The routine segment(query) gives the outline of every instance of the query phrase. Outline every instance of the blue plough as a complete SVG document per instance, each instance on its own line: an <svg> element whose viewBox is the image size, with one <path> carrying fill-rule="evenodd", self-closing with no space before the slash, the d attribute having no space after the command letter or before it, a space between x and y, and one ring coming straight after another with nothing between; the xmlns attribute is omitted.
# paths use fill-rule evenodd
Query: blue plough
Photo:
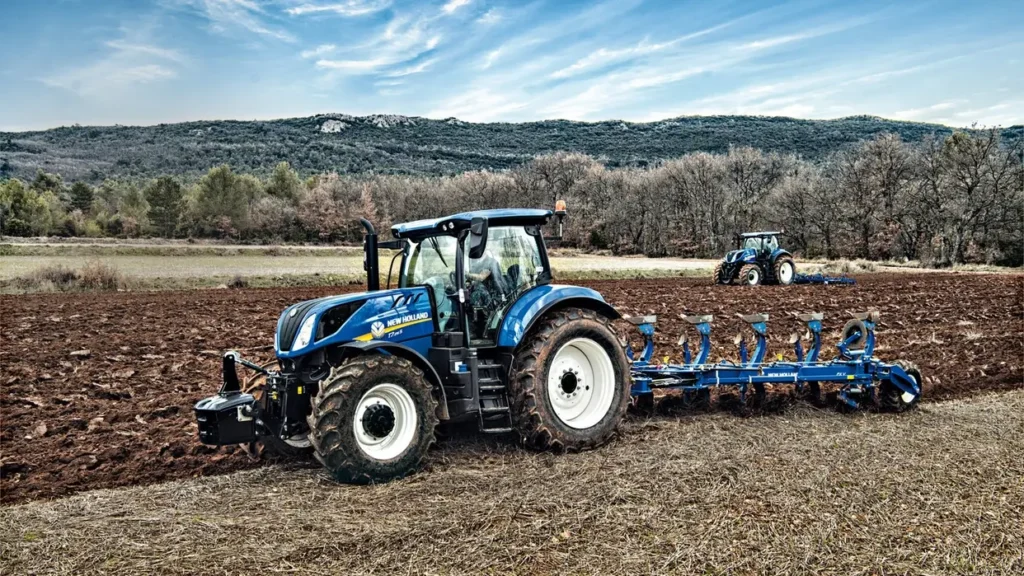
<svg viewBox="0 0 1024 576"><path fill-rule="evenodd" d="M797 315L806 330L811 346L805 351L800 337L794 333L790 338L796 361L777 360L767 361L767 330L768 314L739 315L749 324L754 336L753 352L749 349L746 335L737 336L735 342L739 348L740 363L725 360L710 364L712 315L681 315L682 319L694 328L699 338L699 348L693 352L685 332L680 339L684 364L653 363L656 316L626 317L628 321L636 326L644 338L643 350L638 354L626 343L626 353L631 363L632 386L631 393L636 404L653 404L654 390L680 390L689 401L708 402L711 389L727 387L737 391L741 405L764 400L766 383L775 386L790 385L802 396L820 400L821 384L832 384L838 388L837 399L848 408L859 408L868 403L888 410L902 411L914 406L921 398L921 373L913 364L903 361L886 363L873 357L875 346L875 328L879 318L877 310L855 314L843 329L836 358L828 361L819 360L823 314L817 313Z"/></svg>

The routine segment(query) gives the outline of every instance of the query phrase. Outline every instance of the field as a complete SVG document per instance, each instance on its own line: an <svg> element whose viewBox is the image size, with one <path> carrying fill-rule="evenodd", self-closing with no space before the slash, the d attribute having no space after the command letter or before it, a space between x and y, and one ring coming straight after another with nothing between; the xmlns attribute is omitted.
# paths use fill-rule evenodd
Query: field
<svg viewBox="0 0 1024 576"><path fill-rule="evenodd" d="M784 401L762 417L739 418L723 408L710 414L675 412L650 419L631 416L617 442L597 452L565 457L524 452L508 441L459 436L442 442L429 458L430 471L391 485L360 489L327 484L315 467L283 468L250 461L239 450L213 450L197 443L190 405L216 390L220 351L233 347L252 357L270 357L274 320L286 304L355 287L0 296L4 327L0 337L0 389L2 461L2 560L16 572L33 571L44 557L44 571L164 570L183 573L240 571L237 558L256 558L300 572L328 568L353 573L432 570L439 572L775 572L884 573L1019 572L1023 567L1020 532L1008 529L1024 522L1024 472L1019 455L1024 445L1024 278L1018 275L881 273L862 275L856 287L713 287L696 278L587 281L626 314L659 314L659 354L676 356L681 313L715 313L713 358L736 356L729 339L742 326L735 313L769 312L772 351L792 355L784 339L798 327L790 312L824 311L826 343L834 342L849 313L875 307L881 311L878 357L916 361L926 377L924 407L911 415L862 414L851 416ZM264 548L253 532L271 527L278 547Z"/></svg>
<svg viewBox="0 0 1024 576"><path fill-rule="evenodd" d="M0 292L5 291L5 284L45 267L61 266L73 269L80 268L84 262L100 262L117 270L131 287L137 289L179 289L199 287L215 287L240 278L253 287L333 285L364 281L363 252L359 247L186 245L181 242L157 244L68 243L64 244L29 243L0 244ZM653 277L709 275L716 261L672 258L651 259L639 257L618 257L555 251L550 260L557 277L577 279L620 277ZM387 265L391 259L382 255L382 265ZM22 292L15 287L6 292Z"/></svg>

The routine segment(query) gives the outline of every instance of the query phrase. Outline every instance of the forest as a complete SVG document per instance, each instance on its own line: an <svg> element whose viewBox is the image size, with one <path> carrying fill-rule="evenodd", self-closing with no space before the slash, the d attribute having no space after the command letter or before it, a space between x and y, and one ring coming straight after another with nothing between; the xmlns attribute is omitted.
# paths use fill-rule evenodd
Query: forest
<svg viewBox="0 0 1024 576"><path fill-rule="evenodd" d="M285 161L303 177L329 172L352 174L452 175L475 170L504 171L529 162L536 156L565 151L590 155L609 168L643 168L693 152L727 153L730 148L742 146L819 161L832 153L884 133L896 134L906 142L919 142L928 137L942 138L953 133L949 127L935 124L893 121L871 116L859 116L829 120L808 120L779 117L729 116L684 117L643 123L617 121L581 122L558 120L521 123L467 123L454 118L441 120L395 115L350 116L339 113L309 117L264 121L206 121L146 126L71 126L36 132L0 132L0 176L33 179L38 171L60 174L66 180L100 184L106 179L145 180L171 174L191 184L213 167L226 164L238 172L267 177L278 163ZM1024 125L1001 130L1003 141L1024 138Z"/></svg>
<svg viewBox="0 0 1024 576"><path fill-rule="evenodd" d="M293 155L302 169L283 159L263 174L245 152L196 176L187 170L143 178L137 174L107 177L98 182L76 170L77 177L40 170L30 177L7 174L0 182L0 234L16 236L40 236L217 238L239 242L359 242L358 217L367 217L381 229L395 223L476 209L499 207L552 207L556 200L566 200L570 210L562 246L652 256L718 257L732 245L735 233L766 228L785 230L783 244L804 257L916 260L931 266L978 263L1020 266L1024 263L1024 148L1021 140L998 129L959 131L908 140L897 132L883 132L814 157L751 146L727 146L721 151L689 152L661 160L633 164L580 152L558 151L539 154L510 166L460 170L453 174L314 171L300 148Z"/></svg>

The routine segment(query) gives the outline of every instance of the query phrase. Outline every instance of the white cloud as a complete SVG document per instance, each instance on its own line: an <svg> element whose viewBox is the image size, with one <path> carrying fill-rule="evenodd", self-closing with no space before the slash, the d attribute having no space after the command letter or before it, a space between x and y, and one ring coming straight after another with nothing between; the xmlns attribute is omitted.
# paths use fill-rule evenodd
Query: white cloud
<svg viewBox="0 0 1024 576"><path fill-rule="evenodd" d="M385 76L394 78L418 74L428 70L437 62L437 59L429 59L409 67L387 73Z"/></svg>
<svg viewBox="0 0 1024 576"><path fill-rule="evenodd" d="M488 88L478 88L449 99L430 111L426 116L435 118L454 117L467 121L484 122L499 119L510 113L526 108L527 103L511 98L503 92L495 92Z"/></svg>
<svg viewBox="0 0 1024 576"><path fill-rule="evenodd" d="M568 78L590 69L598 68L639 57L664 51L677 46L687 41L714 33L732 24L732 22L727 22L664 42L651 44L646 39L631 47L616 49L601 48L576 61L574 64L556 71L549 76L553 78Z"/></svg>
<svg viewBox="0 0 1024 576"><path fill-rule="evenodd" d="M944 101L928 106L917 108L898 111L892 114L894 119L905 119L909 120L932 116L934 112L949 110L955 107L959 103L964 101Z"/></svg>
<svg viewBox="0 0 1024 576"><path fill-rule="evenodd" d="M332 2L328 3L306 2L286 9L285 12L294 16L328 13L346 17L353 17L371 14L383 10L391 5L390 0L350 0L342 2Z"/></svg>
<svg viewBox="0 0 1024 576"><path fill-rule="evenodd" d="M105 43L106 46L114 49L126 54L133 53L155 56L160 58L177 62L183 62L185 57L177 50L162 48L157 46L137 43L131 43L124 40L112 40Z"/></svg>
<svg viewBox="0 0 1024 576"><path fill-rule="evenodd" d="M252 0L175 0L180 4L191 7L204 15L211 23L211 29L216 32L223 33L233 28L241 28L262 36L268 37L287 42L295 42L296 38L288 32L281 29L270 27L263 22L265 12L261 6Z"/></svg>
<svg viewBox="0 0 1024 576"><path fill-rule="evenodd" d="M495 25L503 19L501 12L496 8L491 8L476 20L477 23L483 25Z"/></svg>
<svg viewBox="0 0 1024 576"><path fill-rule="evenodd" d="M100 98L120 94L134 85L149 83L176 78L177 70L170 65L185 63L185 57L176 50L164 48L151 44L123 39L107 41L103 44L112 50L109 54L94 62L75 68L66 69L41 79L43 83L49 86L74 92L83 97Z"/></svg>
<svg viewBox="0 0 1024 576"><path fill-rule="evenodd" d="M425 30L426 20L395 19L390 22L379 36L367 44L356 48L345 50L346 54L366 55L361 58L357 57L343 60L331 59L320 59L315 63L318 68L337 72L363 74L373 72L410 61L436 48L441 40L440 35L433 35L428 38Z"/></svg>
<svg viewBox="0 0 1024 576"><path fill-rule="evenodd" d="M450 0L442 7L442 11L447 14L451 14L460 8L469 4L472 0Z"/></svg>
<svg viewBox="0 0 1024 576"><path fill-rule="evenodd" d="M336 46L333 44L322 44L315 48L303 51L299 55L304 59L308 59L316 57L320 57L331 53L336 50Z"/></svg>

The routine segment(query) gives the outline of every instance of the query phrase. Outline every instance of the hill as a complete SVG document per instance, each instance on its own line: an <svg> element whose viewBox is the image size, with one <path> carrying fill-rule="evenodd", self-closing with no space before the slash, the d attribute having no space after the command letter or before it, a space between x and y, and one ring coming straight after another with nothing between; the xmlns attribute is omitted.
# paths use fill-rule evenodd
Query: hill
<svg viewBox="0 0 1024 576"><path fill-rule="evenodd" d="M148 126L73 126L33 132L0 132L0 176L31 178L39 170L61 174L67 180L101 181L105 178L151 178L165 173L197 178L213 166L228 163L237 171L265 174L278 162L287 161L303 175L329 171L344 173L451 174L473 169L505 169L519 164L536 155L561 150L582 152L604 160L609 166L641 166L694 151L723 152L735 144L818 159L847 145L884 132L898 133L905 141L917 141L929 135L948 135L952 129L943 125L888 120L865 115L832 120L806 120L777 117L726 116L684 117L649 123L610 121L589 123L559 120L522 123L468 123L452 118L440 120L394 115L349 116L337 113L309 117L264 121L204 121ZM1005 129L1004 135L1021 136L1024 125Z"/></svg>

